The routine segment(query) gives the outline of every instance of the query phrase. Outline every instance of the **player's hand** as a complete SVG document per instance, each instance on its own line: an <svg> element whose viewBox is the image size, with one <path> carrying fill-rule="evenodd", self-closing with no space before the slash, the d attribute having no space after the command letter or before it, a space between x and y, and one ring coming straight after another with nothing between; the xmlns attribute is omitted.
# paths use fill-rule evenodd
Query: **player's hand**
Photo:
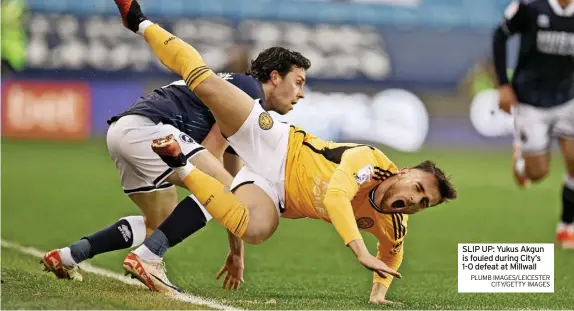
<svg viewBox="0 0 574 311"><path fill-rule="evenodd" d="M370 304L387 305L397 306L401 306L405 305L399 302L396 302L388 300L384 299L386 298L379 299L375 297L371 297L369 302Z"/></svg>
<svg viewBox="0 0 574 311"><path fill-rule="evenodd" d="M382 284L377 282L373 283L373 284L369 302L372 304L389 305L402 305L401 303L395 302L388 300L385 298L388 290L389 289Z"/></svg>
<svg viewBox="0 0 574 311"><path fill-rule="evenodd" d="M518 104L518 99L517 101L516 95L511 85L510 84L506 84L499 87L499 108L505 112L510 114L512 106Z"/></svg>
<svg viewBox="0 0 574 311"><path fill-rule="evenodd" d="M240 254L234 254L230 252L227 256L226 260L222 269L218 273L215 279L220 279L221 276L225 274L223 282L223 288L233 290L239 289L241 283L244 283L243 275L244 269L244 262L242 253Z"/></svg>
<svg viewBox="0 0 574 311"><path fill-rule="evenodd" d="M387 266L387 265L380 260L370 254L367 254L356 257L362 265L368 269L375 272L383 278L387 278L387 273L397 278L401 278L401 274Z"/></svg>

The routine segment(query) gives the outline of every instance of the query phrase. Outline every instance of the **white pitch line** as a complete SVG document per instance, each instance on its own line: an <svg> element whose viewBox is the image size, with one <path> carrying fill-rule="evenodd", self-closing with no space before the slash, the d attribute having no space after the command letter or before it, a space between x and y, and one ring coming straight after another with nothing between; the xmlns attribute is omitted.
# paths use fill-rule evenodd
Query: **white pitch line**
<svg viewBox="0 0 574 311"><path fill-rule="evenodd" d="M207 299L192 295L183 293L177 293L175 294L166 295L166 297L176 300L193 304L206 306L212 308L222 310L242 310L234 307L221 304L211 299ZM141 283L131 278L109 270L101 268L85 263L81 263L80 268L84 271L98 275L114 279L127 284L147 288ZM16 243L10 242L3 239L1 241L1 246L7 248L14 249L18 251L35 257L42 258L46 252L30 247L23 246Z"/></svg>

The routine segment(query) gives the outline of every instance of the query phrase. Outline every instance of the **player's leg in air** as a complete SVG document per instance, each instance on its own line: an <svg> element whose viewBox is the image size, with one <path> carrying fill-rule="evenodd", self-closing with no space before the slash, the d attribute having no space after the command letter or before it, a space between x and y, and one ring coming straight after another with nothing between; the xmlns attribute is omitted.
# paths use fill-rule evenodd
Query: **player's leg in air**
<svg viewBox="0 0 574 311"><path fill-rule="evenodd" d="M251 98L241 90L214 74L206 65L199 53L191 46L145 18L136 0L115 0L126 27L144 37L156 55L164 65L182 77L193 91L212 112L223 134L238 153L247 166L245 175L252 175L249 181L233 188L235 195L226 187L200 170L181 161L181 157L173 159L168 152L163 158L166 163L175 170L184 181L187 187L198 199L212 216L232 233L246 242L256 244L268 238L276 229L278 222L277 210L284 194L273 190L284 181L284 171L289 131L289 125L281 123L274 124L273 119ZM274 153L280 156L273 157Z"/></svg>

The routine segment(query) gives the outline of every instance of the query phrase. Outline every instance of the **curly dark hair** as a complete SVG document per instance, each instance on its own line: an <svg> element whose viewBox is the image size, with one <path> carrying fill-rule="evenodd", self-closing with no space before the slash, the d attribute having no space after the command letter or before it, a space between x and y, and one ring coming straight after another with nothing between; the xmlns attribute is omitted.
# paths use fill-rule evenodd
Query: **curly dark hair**
<svg viewBox="0 0 574 311"><path fill-rule="evenodd" d="M264 83L270 80L271 76L271 72L276 71L283 77L289 73L294 65L295 66L307 70L311 67L311 61L298 52L281 47L276 46L263 50L251 64L250 68L247 73L247 74L252 76Z"/></svg>
<svg viewBox="0 0 574 311"><path fill-rule="evenodd" d="M449 200L453 200L457 198L457 192L449 179L441 169L437 167L435 163L431 161L427 160L412 168L414 169L418 169L432 174L435 178L438 184L439 191L441 198L438 204L440 204Z"/></svg>

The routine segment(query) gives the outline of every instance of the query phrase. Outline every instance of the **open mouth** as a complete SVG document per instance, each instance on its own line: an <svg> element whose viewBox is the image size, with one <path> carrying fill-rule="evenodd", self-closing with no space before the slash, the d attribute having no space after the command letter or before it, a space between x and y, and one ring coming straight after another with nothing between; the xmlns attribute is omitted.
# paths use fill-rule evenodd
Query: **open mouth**
<svg viewBox="0 0 574 311"><path fill-rule="evenodd" d="M391 207L396 208L402 208L406 206L406 204L404 200L398 200L394 201L391 205Z"/></svg>

